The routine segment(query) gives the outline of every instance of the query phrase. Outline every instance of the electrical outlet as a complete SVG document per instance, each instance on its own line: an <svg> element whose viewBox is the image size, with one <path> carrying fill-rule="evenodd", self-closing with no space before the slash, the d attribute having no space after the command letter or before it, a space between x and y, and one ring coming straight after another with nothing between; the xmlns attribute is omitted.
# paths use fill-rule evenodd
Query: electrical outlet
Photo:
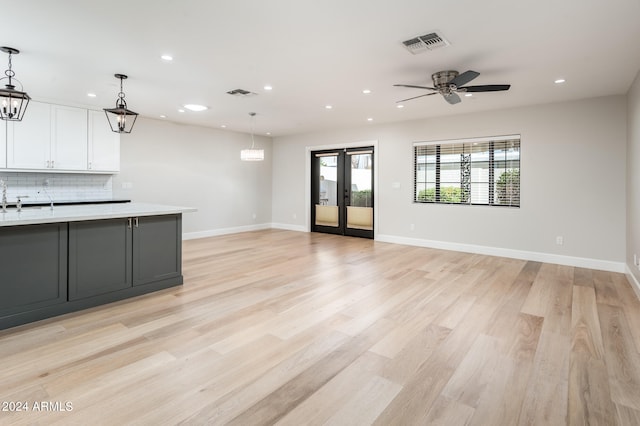
<svg viewBox="0 0 640 426"><path fill-rule="evenodd" d="M294 220L297 219L297 215L298 214L294 213L293 212L292 217Z"/></svg>
<svg viewBox="0 0 640 426"><path fill-rule="evenodd" d="M410 224L410 229L411 231L415 231L415 224Z"/></svg>
<svg viewBox="0 0 640 426"><path fill-rule="evenodd" d="M564 242L563 237L564 236L557 236L556 239L556 244L559 245L563 245Z"/></svg>
<svg viewBox="0 0 640 426"><path fill-rule="evenodd" d="M46 180L45 178L42 184L43 187L48 187L50 184L50 180L47 178Z"/></svg>
<svg viewBox="0 0 640 426"><path fill-rule="evenodd" d="M255 213L252 214L252 219L255 220L256 220L257 216L257 214Z"/></svg>
<svg viewBox="0 0 640 426"><path fill-rule="evenodd" d="M123 182L122 185L122 189L132 189L133 185L131 182Z"/></svg>

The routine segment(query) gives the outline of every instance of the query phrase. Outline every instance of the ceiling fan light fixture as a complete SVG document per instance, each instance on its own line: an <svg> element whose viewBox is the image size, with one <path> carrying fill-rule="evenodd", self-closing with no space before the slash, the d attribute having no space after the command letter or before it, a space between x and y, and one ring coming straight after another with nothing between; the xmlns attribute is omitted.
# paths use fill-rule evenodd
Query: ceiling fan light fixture
<svg viewBox="0 0 640 426"><path fill-rule="evenodd" d="M399 103L436 94L440 94L448 104L456 104L462 102L458 93L462 93L467 97L471 97L472 93L505 91L510 89L510 84L504 84L480 85L467 86L467 84L479 76L480 73L470 70L460 73L454 70L438 71L432 74L433 87L402 84L394 84L395 87L402 87L427 90L432 92L397 101Z"/></svg>
<svg viewBox="0 0 640 426"><path fill-rule="evenodd" d="M0 80L8 80L4 88L0 88L0 119L7 121L21 121L31 98L23 89L22 84L15 78L15 73L12 69L12 54L19 54L19 50L9 47L2 46L0 50L9 54L8 68L5 72L5 77ZM16 90L15 81L20 85L20 90Z"/></svg>
<svg viewBox="0 0 640 426"><path fill-rule="evenodd" d="M123 80L128 78L128 76L123 74L115 74L114 76L120 80L120 92L118 93L118 97L115 108L105 108L104 110L112 131L118 133L131 133L133 127L139 114L128 109L125 99L125 95L123 91Z"/></svg>

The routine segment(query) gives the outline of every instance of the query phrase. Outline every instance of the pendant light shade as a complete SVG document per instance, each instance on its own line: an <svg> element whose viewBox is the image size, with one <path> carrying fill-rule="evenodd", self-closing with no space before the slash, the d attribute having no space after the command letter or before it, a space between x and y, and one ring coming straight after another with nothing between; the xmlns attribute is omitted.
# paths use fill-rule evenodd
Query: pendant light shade
<svg viewBox="0 0 640 426"><path fill-rule="evenodd" d="M244 161L263 161L264 159L264 150L260 149L243 149L245 150L241 150L241 160Z"/></svg>
<svg viewBox="0 0 640 426"><path fill-rule="evenodd" d="M118 133L130 133L134 125L138 115L139 114L128 109L125 99L125 95L123 91L123 80L128 78L127 75L119 74L115 74L116 78L120 79L120 91L118 94L118 98L116 101L116 107L108 109L106 107L104 110L110 125L112 131Z"/></svg>
<svg viewBox="0 0 640 426"><path fill-rule="evenodd" d="M251 118L251 132L252 144L250 149L241 150L241 161L264 161L264 149L255 149L254 130L254 118L256 114L255 112L250 112L249 114Z"/></svg>
<svg viewBox="0 0 640 426"><path fill-rule="evenodd" d="M1 51L8 53L9 57L8 68L5 72L5 76L1 80L7 80L3 88L0 88L0 119L7 121L21 121L28 105L30 98L28 94L22 90L22 84L15 78L15 73L12 69L12 54L19 54L19 50L9 47L0 47ZM16 90L15 81L20 85L20 90Z"/></svg>

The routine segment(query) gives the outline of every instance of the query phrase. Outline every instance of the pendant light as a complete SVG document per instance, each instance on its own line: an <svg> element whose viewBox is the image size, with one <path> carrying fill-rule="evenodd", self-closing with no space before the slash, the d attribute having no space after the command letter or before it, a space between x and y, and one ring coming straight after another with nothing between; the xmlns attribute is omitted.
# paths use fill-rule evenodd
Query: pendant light
<svg viewBox="0 0 640 426"><path fill-rule="evenodd" d="M104 110L110 125L113 132L120 133L130 133L134 125L138 115L139 114L128 109L125 99L125 95L123 91L123 80L128 78L128 76L123 74L115 74L114 76L120 80L120 91L118 94L118 98L116 101L116 107L109 109L105 108Z"/></svg>
<svg viewBox="0 0 640 426"><path fill-rule="evenodd" d="M9 54L8 68L5 72L6 77L3 77L1 80L9 79L4 89L0 89L0 119L7 121L21 121L31 98L26 92L22 91L22 84L15 78L15 73L12 69L12 54L19 54L19 50L9 47L2 46L0 50ZM20 85L20 90L15 89L14 81Z"/></svg>
<svg viewBox="0 0 640 426"><path fill-rule="evenodd" d="M241 150L241 161L264 161L264 149L255 149L254 130L254 123L256 112L250 112L249 114L251 118L251 132L252 144L250 149Z"/></svg>

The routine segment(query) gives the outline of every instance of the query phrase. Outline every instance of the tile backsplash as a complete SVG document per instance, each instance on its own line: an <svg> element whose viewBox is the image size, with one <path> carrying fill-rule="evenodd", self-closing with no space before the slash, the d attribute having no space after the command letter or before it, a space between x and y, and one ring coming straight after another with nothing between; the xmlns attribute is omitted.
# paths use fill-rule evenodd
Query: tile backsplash
<svg viewBox="0 0 640 426"><path fill-rule="evenodd" d="M0 171L0 179L7 184L7 201L14 204L18 196L29 196L23 200L24 203L43 202L49 202L45 189L54 201L106 200L111 200L113 196L112 175L84 174L38 173L6 172Z"/></svg>

